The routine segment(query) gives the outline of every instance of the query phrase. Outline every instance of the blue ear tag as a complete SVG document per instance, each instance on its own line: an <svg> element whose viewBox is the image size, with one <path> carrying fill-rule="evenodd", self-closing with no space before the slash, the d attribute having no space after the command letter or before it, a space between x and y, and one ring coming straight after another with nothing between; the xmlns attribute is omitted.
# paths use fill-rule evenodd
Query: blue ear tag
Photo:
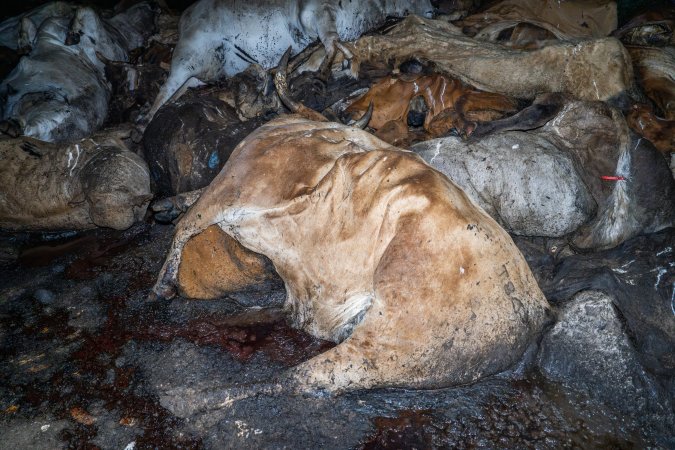
<svg viewBox="0 0 675 450"><path fill-rule="evenodd" d="M208 161L208 167L211 169L216 169L218 166L220 161L219 158L217 151L214 150L211 154Z"/></svg>

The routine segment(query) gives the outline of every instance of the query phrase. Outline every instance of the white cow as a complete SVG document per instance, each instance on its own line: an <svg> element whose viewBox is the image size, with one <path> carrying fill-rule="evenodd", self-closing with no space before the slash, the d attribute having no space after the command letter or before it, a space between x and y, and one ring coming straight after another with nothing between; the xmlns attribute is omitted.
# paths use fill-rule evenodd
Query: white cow
<svg viewBox="0 0 675 450"><path fill-rule="evenodd" d="M22 19L20 34L22 46L31 48L30 54L22 58L19 64L0 85L1 111L4 122L3 130L11 130L13 134L20 134L51 142L73 141L88 136L101 126L107 114L110 89L104 73L104 63L98 58L97 53L110 60L127 60L129 50L140 46L154 27L155 10L148 3L141 3L105 21L90 7L79 7L69 16L56 16L45 19L38 28L29 15Z"/></svg>
<svg viewBox="0 0 675 450"><path fill-rule="evenodd" d="M388 16L401 17L409 13L430 17L435 11L446 12L455 2L435 2L428 0L365 0L361 1L305 0L238 1L234 0L201 0L186 10L181 17L179 25L180 39L174 51L169 77L161 89L153 105L144 120L148 123L159 108L173 96L177 98L189 87L224 76L234 76L254 62L266 70L274 67L286 49L290 47L297 53L318 37L326 49L327 55L326 60L331 60L336 48L349 53L338 41L355 39L365 32L383 23Z"/></svg>

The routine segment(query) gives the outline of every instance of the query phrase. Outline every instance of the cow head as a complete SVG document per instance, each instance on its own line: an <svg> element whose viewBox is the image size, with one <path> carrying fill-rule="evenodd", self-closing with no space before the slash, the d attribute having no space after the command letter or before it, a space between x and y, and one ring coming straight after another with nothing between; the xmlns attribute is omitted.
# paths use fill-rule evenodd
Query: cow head
<svg viewBox="0 0 675 450"><path fill-rule="evenodd" d="M31 19L25 16L21 21L17 45L17 53L20 55L24 55L30 53L35 43L37 35L37 28Z"/></svg>
<svg viewBox="0 0 675 450"><path fill-rule="evenodd" d="M65 43L67 45L78 45L82 39L86 37L91 44L96 44L97 38L102 25L96 12L91 7L79 7L76 11L74 16L70 24Z"/></svg>

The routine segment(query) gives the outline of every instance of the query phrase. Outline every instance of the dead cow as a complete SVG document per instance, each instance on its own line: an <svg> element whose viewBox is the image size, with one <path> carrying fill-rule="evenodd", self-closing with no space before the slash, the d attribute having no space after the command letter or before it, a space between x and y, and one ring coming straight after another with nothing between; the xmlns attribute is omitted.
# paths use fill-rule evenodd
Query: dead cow
<svg viewBox="0 0 675 450"><path fill-rule="evenodd" d="M632 93L634 80L630 57L620 42L613 38L590 39L574 43L561 42L533 51L511 50L499 45L466 37L459 28L441 20L433 20L415 16L409 16L385 34L361 37L350 48L356 61L377 63L390 62L396 65L413 58L432 62L438 72L458 78L469 85L485 91L498 93L518 98L531 99L542 93L561 92L580 99L606 101L626 93ZM341 60L338 54L335 63L340 64Z"/></svg>
<svg viewBox="0 0 675 450"><path fill-rule="evenodd" d="M14 135L20 134L51 142L73 141L90 135L102 125L107 113L110 89L104 74L104 66L95 53L100 52L108 59L126 59L127 48L119 43L138 45L142 32L132 33L128 24L121 28L126 38L112 39L122 33L108 23L103 23L94 11L86 7L81 7L76 11L73 19L66 17L52 17L45 20L30 40L32 48L30 54L21 59L18 65L0 85L0 95L3 99L2 119L6 122L4 128ZM110 19L110 24L127 21L136 26L144 25L146 30L153 28L147 24L154 13L147 5L140 4L131 9ZM95 35L91 36L82 30L95 30ZM27 26L32 22L26 18L22 23ZM80 40L73 38L73 32ZM66 45L67 40L74 45Z"/></svg>
<svg viewBox="0 0 675 450"><path fill-rule="evenodd" d="M534 45L539 38L568 40L578 38L597 38L609 35L617 27L617 4L611 0L596 0L591 2L582 0L567 0L563 2L556 0L502 0L483 11L478 12L456 23L466 33L479 39L505 43L509 45L522 46L527 44Z"/></svg>
<svg viewBox="0 0 675 450"><path fill-rule="evenodd" d="M183 250L192 238L214 224L249 250L268 257L285 283L287 294L285 308L294 326L320 338L340 343L336 347L293 368L285 376L283 385L303 389L322 388L329 391L390 386L431 388L466 383L503 370L518 360L546 321L548 305L526 263L507 233L453 183L412 153L394 147L357 128L293 115L280 117L260 127L237 146L225 167L178 223L170 251L153 291L157 297L172 297L179 286ZM221 272L221 282L238 273ZM226 403L233 398L220 398L218 404Z"/></svg>
<svg viewBox="0 0 675 450"><path fill-rule="evenodd" d="M88 135L102 125L108 107L109 90L102 72L96 69L89 60L81 55L76 47L69 47L64 44L69 22L66 18L50 18L43 23L37 35L31 54L22 58L17 66L0 85L0 95L5 99L1 117L15 128L12 132L51 142L74 140Z"/></svg>
<svg viewBox="0 0 675 450"><path fill-rule="evenodd" d="M665 161L648 141L632 134L621 113L603 102L570 101L552 95L542 97L538 102L514 116L478 126L471 141L463 142L455 138L438 139L418 144L412 148L427 161L460 185L508 229L517 234L544 236L560 236L571 233L573 246L586 249L600 249L611 248L639 234L659 231L675 224L675 185Z"/></svg>
<svg viewBox="0 0 675 450"><path fill-rule="evenodd" d="M0 23L0 45L16 50L23 46L19 42L19 38L21 34L22 25L27 19L37 30L46 19L52 17L56 17L67 18L71 16L75 8L74 4L68 2L58 1L53 1L40 6L22 14L6 19Z"/></svg>
<svg viewBox="0 0 675 450"><path fill-rule="evenodd" d="M0 140L0 182L3 187L0 197L0 228L10 230L46 231L87 229L97 227L107 227L124 230L143 218L151 196L148 170L144 161L126 148L122 142L113 136L100 135L68 145L57 145L29 138L8 139Z"/></svg>
<svg viewBox="0 0 675 450"><path fill-rule="evenodd" d="M330 62L338 47L351 58L351 53L340 44L340 40L353 40L366 31L383 23L387 16L402 16L408 13L430 16L435 10L444 11L444 1L419 0L353 1L336 2L325 0L287 0L238 2L233 0L201 0L184 11L179 25L180 39L174 51L170 74L144 121L149 122L160 107L172 97L178 98L187 88L225 76L233 76L254 63L267 70L275 66L286 49L290 46L296 53L319 38L327 50L326 61Z"/></svg>
<svg viewBox="0 0 675 450"><path fill-rule="evenodd" d="M393 144L398 140L405 141L404 137L407 131L408 117L411 108L411 101L421 97L427 111L423 124L429 138L443 135L455 128L461 135L470 135L478 121L488 121L498 119L516 111L517 105L516 101L503 95L479 91L468 86L456 79L437 74L432 75L404 75L397 77L387 77L374 84L368 92L348 107L346 111L365 113L370 103L373 103L373 116L368 125L377 131L377 136L388 142ZM401 129L402 133L391 133L391 129ZM391 122L400 122L405 126L401 127Z"/></svg>
<svg viewBox="0 0 675 450"><path fill-rule="evenodd" d="M240 120L235 109L225 102L230 93L228 89L207 88L190 92L174 103L160 110L143 135L144 156L150 168L154 191L160 195L167 196L194 190L207 186L218 173L234 148L241 140L264 121L258 118L245 121Z"/></svg>
<svg viewBox="0 0 675 450"><path fill-rule="evenodd" d="M645 93L661 111L661 116L669 120L675 120L675 47L656 48L648 47L628 47L639 83Z"/></svg>

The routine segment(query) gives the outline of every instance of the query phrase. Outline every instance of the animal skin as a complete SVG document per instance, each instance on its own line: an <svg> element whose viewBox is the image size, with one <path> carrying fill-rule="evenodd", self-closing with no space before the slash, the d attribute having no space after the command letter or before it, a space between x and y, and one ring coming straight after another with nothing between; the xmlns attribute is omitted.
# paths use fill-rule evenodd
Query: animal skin
<svg viewBox="0 0 675 450"><path fill-rule="evenodd" d="M227 234L217 225L211 225L202 232L190 239L183 250L181 263L178 275L178 285L182 296L195 299L212 299L220 297L224 293L241 291L269 280L276 280L276 273L268 259L247 249Z"/></svg>
<svg viewBox="0 0 675 450"><path fill-rule="evenodd" d="M137 45L143 34L151 31L154 12L147 4L141 3L105 22L89 7L78 7L72 20L68 17L51 17L43 21L36 33L31 31L26 39L31 50L29 55L22 58L17 66L0 85L0 95L3 99L2 119L13 124L13 133L51 142L73 141L90 135L102 125L107 113L110 89L104 74L104 64L97 56L97 52L109 59L127 59L127 44ZM144 23L143 32L132 33L130 25L123 25L124 40L121 32L111 25L126 22L141 27ZM22 22L25 27L31 27L32 21L25 17ZM74 45L66 45L67 40Z"/></svg>
<svg viewBox="0 0 675 450"><path fill-rule="evenodd" d="M463 34L459 28L442 20L432 20L410 15L383 35L373 35L362 37L349 47L357 62L396 65L414 58L433 63L436 71L458 78L469 85L482 90L519 98L532 99L543 93L562 92L579 99L607 101L623 94L632 92L634 82L630 56L619 40L613 38L591 39L575 43L567 42L556 43L537 50L529 51L512 50L499 45L470 38ZM340 55L336 55L335 64L341 63Z"/></svg>
<svg viewBox="0 0 675 450"><path fill-rule="evenodd" d="M85 137L102 125L107 109L110 92L103 75L87 58L82 56L77 47L64 45L69 22L68 18L50 18L45 20L40 28L30 55L23 57L17 66L0 85L0 94L5 100L2 115L3 120L10 120L16 123L20 133L43 141L60 142Z"/></svg>
<svg viewBox="0 0 675 450"><path fill-rule="evenodd" d="M0 197L0 228L10 230L49 231L87 229L97 227L107 227L124 230L143 218L151 196L148 170L144 161L126 148L122 142L113 136L101 135L67 145L61 145L25 138L0 140L0 183L3 187Z"/></svg>
<svg viewBox="0 0 675 450"><path fill-rule="evenodd" d="M207 186L219 172L232 151L239 142L262 123L264 119L256 118L245 121L240 120L235 109L228 105L224 100L234 89L215 88L210 87L189 92L179 100L167 106L157 113L157 119L149 124L143 136L144 156L150 168L153 185L153 191L163 196L174 195ZM265 99L276 99L276 96L266 96Z"/></svg>
<svg viewBox="0 0 675 450"><path fill-rule="evenodd" d="M368 92L348 107L346 112L356 112L362 115L367 110L370 103L374 105L372 118L368 126L379 131L391 127L390 121L407 122L411 99L421 96L428 110L424 120L424 127L431 137L437 137L447 133L454 128L464 135L470 135L476 125L475 121L488 121L498 119L516 111L517 107L516 101L503 95L479 91L468 86L456 79L436 74L432 75L397 77L387 77L374 84ZM378 133L376 135L386 141L392 143L389 139L404 141L397 134L387 133L388 140ZM403 131L407 131L407 125Z"/></svg>
<svg viewBox="0 0 675 450"><path fill-rule="evenodd" d="M297 53L318 38L327 50L327 60L332 59L340 40L353 40L365 32L383 23L387 16L402 16L409 13L430 17L435 9L431 1L391 0L342 1L322 0L286 0L238 2L234 0L201 0L184 11L179 24L179 40L174 51L169 76L144 120L149 122L161 106L173 97L178 98L187 88L225 76L233 76L254 63L265 69L273 68L289 46Z"/></svg>
<svg viewBox="0 0 675 450"><path fill-rule="evenodd" d="M18 41L23 20L27 19L38 29L46 19L53 17L70 18L76 6L68 2L58 1L54 1L38 7L18 16L11 17L0 22L0 45L16 50L20 48Z"/></svg>
<svg viewBox="0 0 675 450"><path fill-rule="evenodd" d="M465 18L457 23L469 35L482 39L490 39L499 35L499 33L518 24L531 24L546 30L553 35L560 38L565 37L587 38L608 36L617 26L617 7L616 2L609 0L567 0L563 2L556 0L502 0L486 9Z"/></svg>
<svg viewBox="0 0 675 450"><path fill-rule="evenodd" d="M634 66L637 78L644 92L651 101L660 109L662 117L668 120L675 120L675 47L655 48L630 46L628 50L631 56Z"/></svg>
<svg viewBox="0 0 675 450"><path fill-rule="evenodd" d="M666 157L675 151L675 119L665 119L657 116L649 106L642 104L635 104L631 109L626 118L628 124L633 131L649 140L654 145L656 149L663 153Z"/></svg>
<svg viewBox="0 0 675 450"><path fill-rule="evenodd" d="M634 135L620 112L603 102L587 102L570 100L558 95L547 95L540 98L531 106L511 117L479 125L468 142L450 138L424 142L413 146L429 163L463 187L503 225L516 234L543 236L560 236L571 233L571 242L578 248L593 250L611 248L639 234L655 232L675 225L675 183L664 159L649 142ZM607 176L621 178L617 180L602 180Z"/></svg>
<svg viewBox="0 0 675 450"><path fill-rule="evenodd" d="M180 283L178 273L190 269L182 267L182 253L191 238L215 224L247 249L269 258L287 287L285 309L293 325L319 338L330 340L340 345L289 370L282 385L301 389L320 388L335 392L351 389L392 386L430 388L467 383L508 368L516 362L544 325L549 307L525 261L506 232L454 184L411 152L395 148L362 130L332 122L318 122L291 115L278 118L257 129L239 144L222 170L177 225L172 245L153 291L157 297L172 297ZM229 270L218 274L224 279L239 276Z"/></svg>
<svg viewBox="0 0 675 450"><path fill-rule="evenodd" d="M112 61L127 61L129 52L144 45L147 38L153 33L156 10L149 2L143 2L135 5L109 19L104 19L93 9L85 6L77 8L71 22L66 41L66 45L77 45L86 55L90 61L103 71L105 64L104 59ZM97 53L103 56L102 59Z"/></svg>
<svg viewBox="0 0 675 450"><path fill-rule="evenodd" d="M614 31L612 35L618 38L627 45L644 46L653 46L662 47L675 44L675 35L673 31L675 28L675 7L662 4L657 4L650 8L642 14L632 18L620 28Z"/></svg>

